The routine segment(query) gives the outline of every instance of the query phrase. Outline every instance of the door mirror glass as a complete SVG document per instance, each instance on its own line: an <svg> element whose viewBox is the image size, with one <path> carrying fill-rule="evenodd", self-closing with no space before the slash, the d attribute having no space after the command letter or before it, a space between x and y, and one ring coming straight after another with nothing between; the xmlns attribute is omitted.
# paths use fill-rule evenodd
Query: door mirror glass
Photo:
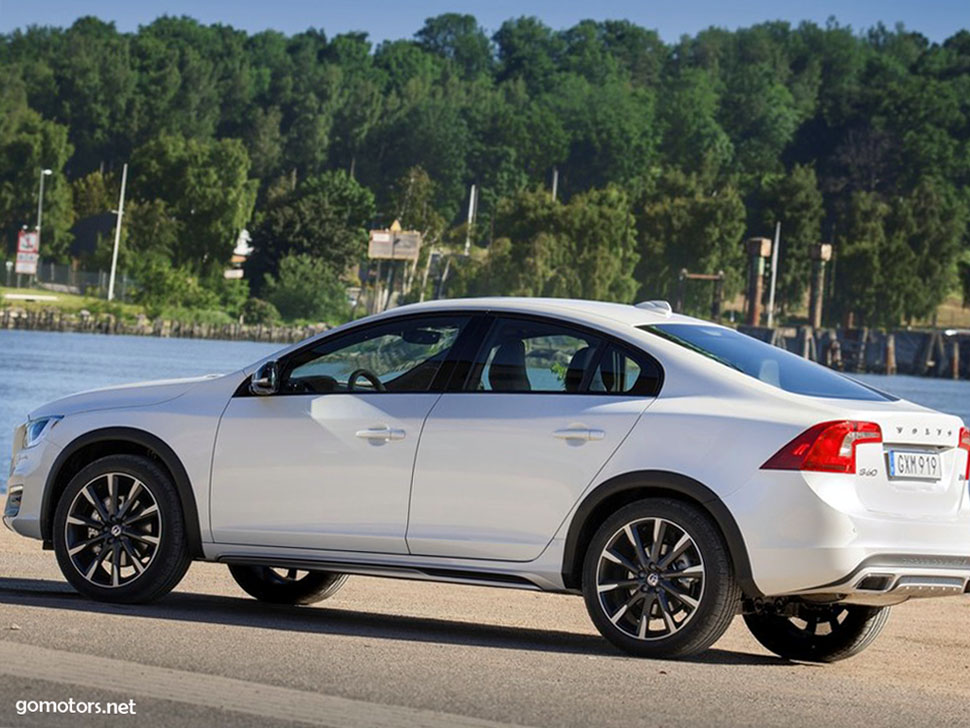
<svg viewBox="0 0 970 728"><path fill-rule="evenodd" d="M275 361L263 363L253 374L250 381L250 390L253 395L268 395L275 394L278 390L278 367Z"/></svg>

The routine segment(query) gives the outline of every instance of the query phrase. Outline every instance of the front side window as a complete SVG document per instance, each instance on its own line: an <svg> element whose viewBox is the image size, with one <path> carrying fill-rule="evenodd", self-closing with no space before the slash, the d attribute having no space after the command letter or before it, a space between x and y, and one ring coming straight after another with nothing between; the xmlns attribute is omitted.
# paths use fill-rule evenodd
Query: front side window
<svg viewBox="0 0 970 728"><path fill-rule="evenodd" d="M514 319L499 319L493 326L472 370L467 388L474 391L515 392L577 392L601 342L601 338L571 328L542 322Z"/></svg>
<svg viewBox="0 0 970 728"><path fill-rule="evenodd" d="M642 326L641 329L660 336L787 392L817 397L877 401L885 401L893 398L813 362L734 330L716 326L671 323Z"/></svg>
<svg viewBox="0 0 970 728"><path fill-rule="evenodd" d="M425 392L430 390L435 377L469 318L454 316L440 316L391 322L344 335L297 353L282 365L280 392L287 394L321 394L341 392Z"/></svg>

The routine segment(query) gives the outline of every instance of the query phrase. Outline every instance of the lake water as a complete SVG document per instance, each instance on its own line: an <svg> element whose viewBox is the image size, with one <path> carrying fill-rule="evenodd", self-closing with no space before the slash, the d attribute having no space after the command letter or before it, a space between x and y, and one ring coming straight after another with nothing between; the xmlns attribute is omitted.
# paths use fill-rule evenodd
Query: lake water
<svg viewBox="0 0 970 728"><path fill-rule="evenodd" d="M10 461L13 428L22 422L29 411L46 402L78 391L131 382L235 371L281 348L276 344L140 337L1 330L0 335L0 488L4 484ZM961 417L970 423L970 382L901 376L857 375L860 380L909 400Z"/></svg>

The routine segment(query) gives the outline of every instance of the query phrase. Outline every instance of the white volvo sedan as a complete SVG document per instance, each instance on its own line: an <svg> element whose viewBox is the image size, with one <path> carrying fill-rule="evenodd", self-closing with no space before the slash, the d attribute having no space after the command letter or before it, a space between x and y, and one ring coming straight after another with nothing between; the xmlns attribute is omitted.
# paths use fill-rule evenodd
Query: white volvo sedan
<svg viewBox="0 0 970 728"><path fill-rule="evenodd" d="M624 305L570 300L477 299L411 305L339 327L232 374L121 387L78 394L38 408L16 432L4 524L53 548L65 577L79 592L94 599L131 603L158 599L178 584L193 559L226 563L243 590L263 601L304 605L334 595L350 573L583 594L592 621L609 641L635 656L672 657L696 654L716 642L737 613L764 647L786 658L832 662L867 647L885 624L890 606L910 598L964 594L970 579L970 505L967 486L970 435L960 419L908 403L725 327L671 313L665 302Z"/></svg>

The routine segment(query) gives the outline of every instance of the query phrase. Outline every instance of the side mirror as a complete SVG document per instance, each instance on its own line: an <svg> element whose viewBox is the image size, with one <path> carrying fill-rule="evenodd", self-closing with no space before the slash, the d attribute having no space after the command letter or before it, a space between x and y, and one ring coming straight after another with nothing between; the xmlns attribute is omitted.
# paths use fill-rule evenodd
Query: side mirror
<svg viewBox="0 0 970 728"><path fill-rule="evenodd" d="M261 365L253 374L250 381L250 390L253 395L268 395L275 394L278 390L278 369L277 362L273 361L269 361Z"/></svg>

